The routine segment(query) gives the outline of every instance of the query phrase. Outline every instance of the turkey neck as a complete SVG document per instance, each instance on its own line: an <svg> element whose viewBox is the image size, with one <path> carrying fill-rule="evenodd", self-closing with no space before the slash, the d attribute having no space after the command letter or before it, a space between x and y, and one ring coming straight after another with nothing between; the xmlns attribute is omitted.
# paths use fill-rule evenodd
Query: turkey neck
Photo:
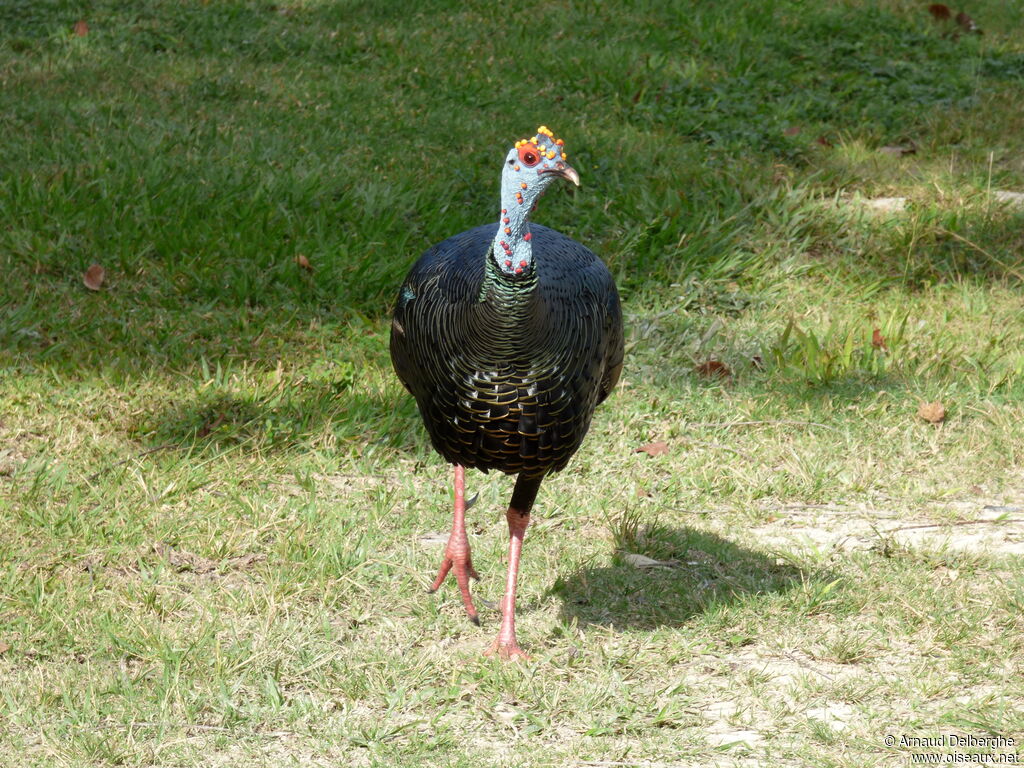
<svg viewBox="0 0 1024 768"><path fill-rule="evenodd" d="M509 242L509 236L503 234L503 223L487 255L477 306L480 314L478 327L484 330L484 349L500 358L518 358L534 349L541 341L537 337L538 278L534 263L529 239L519 239L516 246ZM509 273L506 262L512 260L500 243L502 239L519 260L514 263L518 272L514 269ZM521 223L526 227L526 216Z"/></svg>
<svg viewBox="0 0 1024 768"><path fill-rule="evenodd" d="M501 210L496 234L488 254L483 283L481 289L480 301L495 304L503 311L520 316L506 318L517 323L525 318L529 310L530 299L537 285L537 276L534 264L528 216L532 208L532 199L524 198L518 187L519 181L511 179L505 173L502 180Z"/></svg>
<svg viewBox="0 0 1024 768"><path fill-rule="evenodd" d="M527 267L521 267L521 274L508 275L499 265L508 260L500 246L492 246L487 259L479 297L480 307L488 315L487 326L495 330L506 339L523 338L525 333L531 328L537 296L537 275L531 258L527 262ZM523 243L529 251L529 240Z"/></svg>
<svg viewBox="0 0 1024 768"><path fill-rule="evenodd" d="M534 169L528 169L512 162L504 167L501 179L500 210L497 230L488 253L479 298L481 310L488 316L485 324L495 332L495 341L506 351L515 348L526 348L540 341L534 338L537 330L536 312L538 279L532 246L529 216L550 179L544 178Z"/></svg>
<svg viewBox="0 0 1024 768"><path fill-rule="evenodd" d="M503 206L496 234L490 252L488 271L511 285L524 282L531 282L535 280L528 212L511 209Z"/></svg>
<svg viewBox="0 0 1024 768"><path fill-rule="evenodd" d="M501 179L500 208L498 225L490 253L488 274L494 272L508 283L531 282L535 280L529 216L548 181L532 170L514 164L504 168Z"/></svg>

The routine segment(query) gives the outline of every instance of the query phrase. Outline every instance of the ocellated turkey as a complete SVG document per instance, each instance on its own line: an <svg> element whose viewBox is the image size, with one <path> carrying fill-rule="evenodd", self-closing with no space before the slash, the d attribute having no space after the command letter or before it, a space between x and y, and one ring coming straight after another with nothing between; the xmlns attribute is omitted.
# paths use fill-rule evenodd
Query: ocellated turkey
<svg viewBox="0 0 1024 768"><path fill-rule="evenodd" d="M517 644L514 610L520 553L531 510L544 476L563 469L584 440L596 406L606 398L619 380L623 358L623 331L618 293L609 271L595 254L568 236L528 221L539 197L557 179L580 183L577 172L568 164L564 143L542 125L534 137L516 142L503 160L498 220L452 236L426 251L412 267L396 299L390 343L391 358L398 376L415 399L434 448L455 467L455 502L453 526L432 592L439 588L450 571L454 571L468 617L480 624L469 589L469 577L479 578L473 566L465 526L464 468L469 467L518 475L506 517L511 535L501 629L489 652L508 658L525 656Z"/></svg>

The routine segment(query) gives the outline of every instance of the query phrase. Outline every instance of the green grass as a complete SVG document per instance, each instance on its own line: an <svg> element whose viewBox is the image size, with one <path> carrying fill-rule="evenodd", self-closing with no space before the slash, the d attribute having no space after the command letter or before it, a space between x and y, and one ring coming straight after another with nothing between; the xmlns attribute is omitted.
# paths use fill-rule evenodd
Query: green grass
<svg viewBox="0 0 1024 768"><path fill-rule="evenodd" d="M997 203L993 190L1024 191L1024 12L1013 3L979 0L967 9L986 34L953 37L917 2L765 2L485 5L295 2L8 2L0 11L0 766L340 765L471 766L908 765L911 749L885 746L884 736L1024 735L1024 475L1024 211ZM617 277L628 323L625 376L567 471L544 482L524 553L518 632L531 662L505 665L481 656L498 624L492 608L472 627L451 586L426 596L450 517L450 478L387 362L388 307L409 264L429 244L491 218L504 148L543 122L564 136L584 187L551 192L535 216L600 252ZM483 605L501 596L509 479L471 474L470 534ZM862 199L906 197L901 213L871 213ZM935 426L916 416L922 402L942 401L948 418ZM101 290L87 291L81 277L92 262L107 269ZM729 366L728 378L703 378L695 368L712 359ZM653 458L635 449L662 440L669 452ZM914 144L915 153L896 157L881 147ZM666 564L641 570L635 553Z"/></svg>

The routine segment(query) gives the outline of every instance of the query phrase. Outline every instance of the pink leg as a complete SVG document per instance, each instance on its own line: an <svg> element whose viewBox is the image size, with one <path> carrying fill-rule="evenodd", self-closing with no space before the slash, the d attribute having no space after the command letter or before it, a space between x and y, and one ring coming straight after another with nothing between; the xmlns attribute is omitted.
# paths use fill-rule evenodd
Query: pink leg
<svg viewBox="0 0 1024 768"><path fill-rule="evenodd" d="M454 569L456 580L459 587L464 605L470 620L479 625L479 618L471 597L469 586L469 577L480 579L472 565L469 544L465 526L465 497L464 482L465 468L461 465L455 465L455 503L452 529L438 575L428 591L432 594L440 587L450 570Z"/></svg>
<svg viewBox="0 0 1024 768"><path fill-rule="evenodd" d="M509 560L505 594L501 602L502 620L499 633L487 652L487 656L497 654L502 659L529 659L520 648L517 641L515 626L515 606L518 572L525 531L529 523L531 509L542 478L523 478L521 475L517 481L510 506L506 514L510 533Z"/></svg>

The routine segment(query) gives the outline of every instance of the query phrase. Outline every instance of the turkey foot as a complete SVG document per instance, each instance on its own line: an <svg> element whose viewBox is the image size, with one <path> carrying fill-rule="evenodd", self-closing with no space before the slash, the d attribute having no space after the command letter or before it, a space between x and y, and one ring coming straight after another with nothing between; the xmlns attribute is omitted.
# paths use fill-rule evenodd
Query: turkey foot
<svg viewBox="0 0 1024 768"><path fill-rule="evenodd" d="M515 639L508 643L503 643L497 637L483 654L486 656L497 656L503 660L530 661L530 656L520 649Z"/></svg>
<svg viewBox="0 0 1024 768"><path fill-rule="evenodd" d="M434 593L441 586L449 572L453 569L467 614L472 622L479 625L480 621L470 593L469 584L469 577L479 580L479 576L472 565L469 543L465 527L465 513L466 507L464 483L465 468L461 465L456 465L454 482L455 490L455 503L452 529L445 549L445 553L437 577L427 592Z"/></svg>

